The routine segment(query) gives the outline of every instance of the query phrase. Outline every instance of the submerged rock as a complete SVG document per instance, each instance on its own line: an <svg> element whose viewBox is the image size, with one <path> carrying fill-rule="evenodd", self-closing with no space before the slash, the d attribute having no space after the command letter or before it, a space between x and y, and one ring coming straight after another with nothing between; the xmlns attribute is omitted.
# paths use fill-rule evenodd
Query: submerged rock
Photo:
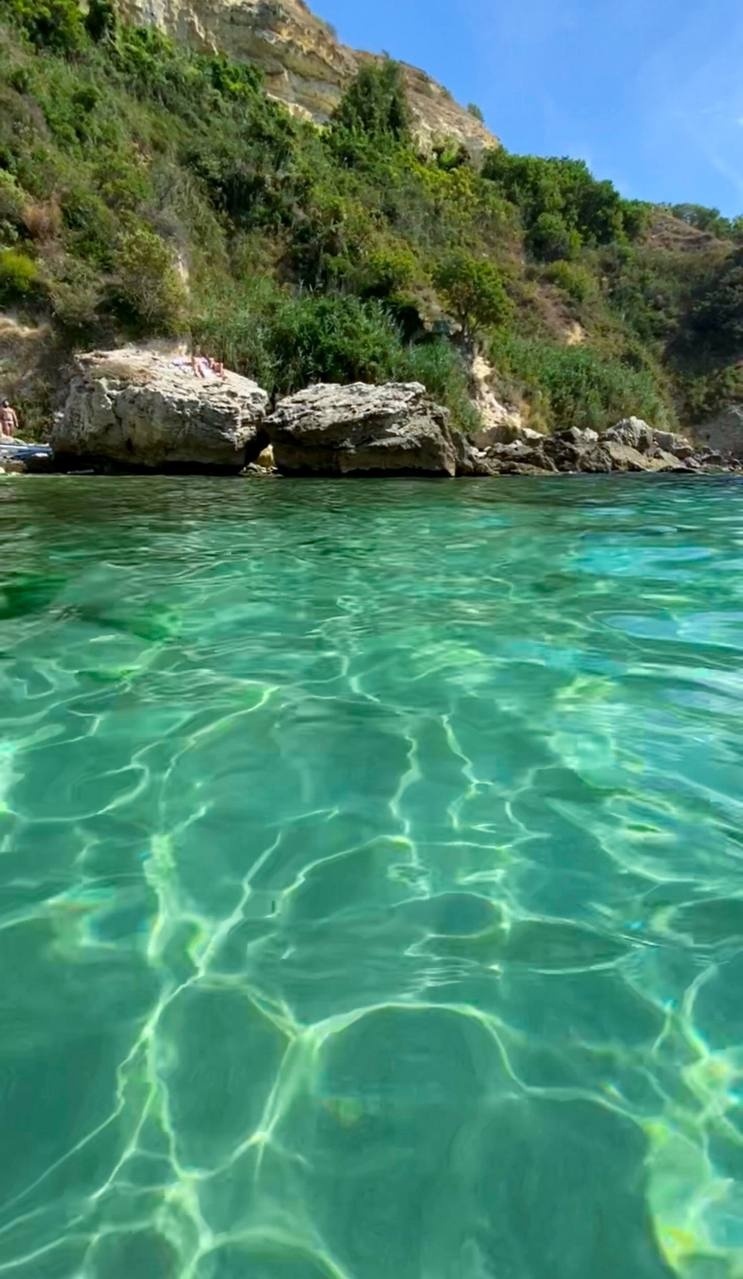
<svg viewBox="0 0 743 1279"><path fill-rule="evenodd" d="M376 386L357 382L350 385L318 384L283 400L265 423L279 471L290 474L418 474L446 476L470 472L470 451L464 439L451 431L448 411L435 403L420 383L392 383Z"/></svg>
<svg viewBox="0 0 743 1279"><path fill-rule="evenodd" d="M263 423L268 405L268 394L251 380L228 372L221 378L204 370L205 377L196 376L189 361L136 347L106 352L97 352L78 357L76 375L72 382L63 414L53 428L51 443L58 457L92 459L134 469L239 471L259 454L265 442Z"/></svg>

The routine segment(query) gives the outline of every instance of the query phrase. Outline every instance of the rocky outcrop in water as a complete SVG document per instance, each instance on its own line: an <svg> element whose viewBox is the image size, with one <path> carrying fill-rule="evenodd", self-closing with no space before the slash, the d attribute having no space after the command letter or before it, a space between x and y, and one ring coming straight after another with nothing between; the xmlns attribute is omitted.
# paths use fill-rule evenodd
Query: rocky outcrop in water
<svg viewBox="0 0 743 1279"><path fill-rule="evenodd" d="M269 95L284 103L293 112L322 124L329 119L362 64L381 60L374 55L358 52L340 43L332 27L314 14L302 0L116 0L116 7L124 20L144 25L154 25L180 41L202 51L221 51L236 59L254 64L262 70ZM425 151L448 139L464 146L473 156L500 144L475 115L455 102L448 91L420 69L402 65L417 140Z"/></svg>
<svg viewBox="0 0 743 1279"><path fill-rule="evenodd" d="M61 469L90 465L97 469L210 472L299 475L413 475L445 477L584 473L728 470L743 469L743 461L711 450L696 450L685 437L653 428L637 418L626 419L599 436L595 431L571 428L549 436L521 428L515 440L494 439L488 430L465 436L451 427L448 411L435 402L421 383L353 384L317 384L283 400L268 417L269 395L251 380L229 372L218 375L199 363L200 377L190 358L161 350L133 347L79 356L66 402L50 439Z"/></svg>
<svg viewBox="0 0 743 1279"><path fill-rule="evenodd" d="M228 372L221 378L202 367L203 376L196 375L188 358L132 348L79 356L63 413L53 429L51 444L62 463L70 459L100 461L131 469L168 470L204 470L238 472L258 455L266 441L262 428L270 397L251 380Z"/></svg>
<svg viewBox="0 0 743 1279"><path fill-rule="evenodd" d="M640 419L630 418L619 423L600 436L595 431L572 428L548 436L518 440L509 444L492 444L484 449L477 447L477 437L467 453L467 459L460 473L474 475L530 475L562 473L659 472L696 472L740 469L735 457L704 449L696 451L685 437L663 430L656 430Z"/></svg>
<svg viewBox="0 0 743 1279"><path fill-rule="evenodd" d="M279 471L285 474L420 474L452 477L460 471L466 443L450 429L448 411L435 403L420 383L392 383L378 386L360 383L343 386L320 383L282 401L265 423Z"/></svg>

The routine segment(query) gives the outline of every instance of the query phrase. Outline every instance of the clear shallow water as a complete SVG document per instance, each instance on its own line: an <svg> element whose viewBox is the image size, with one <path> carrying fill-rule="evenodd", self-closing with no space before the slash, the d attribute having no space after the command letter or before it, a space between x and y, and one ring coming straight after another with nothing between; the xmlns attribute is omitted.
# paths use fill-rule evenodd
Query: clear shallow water
<svg viewBox="0 0 743 1279"><path fill-rule="evenodd" d="M58 479L5 482L0 490L0 939L0 1273L16 1279L654 1279L732 1279L743 1274L743 489L728 479L692 482L597 477L572 481L327 483Z"/></svg>

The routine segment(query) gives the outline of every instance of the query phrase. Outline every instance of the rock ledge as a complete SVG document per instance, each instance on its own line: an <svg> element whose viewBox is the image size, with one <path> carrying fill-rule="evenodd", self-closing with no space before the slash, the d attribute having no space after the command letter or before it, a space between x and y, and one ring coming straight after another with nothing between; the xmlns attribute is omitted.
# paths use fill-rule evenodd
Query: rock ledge
<svg viewBox="0 0 743 1279"><path fill-rule="evenodd" d="M249 379L230 373L197 377L186 358L135 348L80 355L65 407L53 430L51 442L58 459L101 460L127 469L162 470L172 469L238 472L258 455L265 442L263 422L268 406L268 394Z"/></svg>

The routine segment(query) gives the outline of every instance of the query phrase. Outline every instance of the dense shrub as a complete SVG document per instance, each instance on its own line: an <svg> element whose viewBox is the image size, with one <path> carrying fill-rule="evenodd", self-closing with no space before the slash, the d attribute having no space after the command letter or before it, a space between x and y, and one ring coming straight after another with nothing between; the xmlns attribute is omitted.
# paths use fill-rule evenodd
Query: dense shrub
<svg viewBox="0 0 743 1279"><path fill-rule="evenodd" d="M27 301L38 295L41 289L41 275L37 263L22 252L9 248L0 250L0 304L11 304Z"/></svg>
<svg viewBox="0 0 743 1279"><path fill-rule="evenodd" d="M36 46L58 52L69 53L80 49L84 43L85 29L82 13L78 0L0 0L0 17L5 16L15 21L26 35Z"/></svg>
<svg viewBox="0 0 743 1279"><path fill-rule="evenodd" d="M582 346L568 347L504 334L494 338L491 347L491 357L498 371L535 402L547 427L578 426L596 428L634 413L657 425L667 421L669 413L656 381L650 372L632 369L616 358L604 357Z"/></svg>
<svg viewBox="0 0 743 1279"><path fill-rule="evenodd" d="M582 243L590 245L604 244L637 234L639 230L638 210L633 203L623 200L611 182L596 180L584 162L563 158L544 159L531 156L514 156L500 148L488 154L483 170L485 177L497 184L504 193L521 211L527 228L532 228L544 214L559 215L568 229L577 233Z"/></svg>
<svg viewBox="0 0 743 1279"><path fill-rule="evenodd" d="M535 258L545 262L552 262L561 259L567 260L578 256L581 248L581 235L574 227L570 227L561 213L553 212L543 212L529 229L527 236L527 244L530 251Z"/></svg>
<svg viewBox="0 0 743 1279"><path fill-rule="evenodd" d="M559 260L554 262L545 270L545 278L551 283L558 287L576 303L583 303L597 294L597 283L595 277L587 267L577 262L564 260Z"/></svg>
<svg viewBox="0 0 743 1279"><path fill-rule="evenodd" d="M115 247L113 258L114 274L107 293L108 308L129 328L140 334L176 334L184 328L187 309L187 300L185 290L174 264L172 254L160 238L145 226L136 224L129 227L122 232Z"/></svg>
<svg viewBox="0 0 743 1279"><path fill-rule="evenodd" d="M419 260L413 251L404 243L398 242L373 247L363 258L358 270L358 281L360 290L364 296L386 299L400 298L418 282L424 278L425 273Z"/></svg>
<svg viewBox="0 0 743 1279"><path fill-rule="evenodd" d="M13 175L0 169L0 241L8 239L15 235L16 230L22 226L24 212L27 202L27 198Z"/></svg>
<svg viewBox="0 0 743 1279"><path fill-rule="evenodd" d="M367 64L363 66L345 94L334 116L334 130L342 145L347 141L347 135L364 137L379 143L400 143L409 140L411 127L410 114L400 66L388 57L379 64Z"/></svg>
<svg viewBox="0 0 743 1279"><path fill-rule="evenodd" d="M502 324L510 317L512 306L504 284L502 272L492 263L486 259L477 259L462 251L449 253L437 266L434 273L434 279L454 317L461 326L466 337L470 338L483 328Z"/></svg>
<svg viewBox="0 0 743 1279"><path fill-rule="evenodd" d="M692 325L696 334L714 351L740 356L743 351L743 250L725 262L715 279L704 288L694 304L692 312Z"/></svg>

